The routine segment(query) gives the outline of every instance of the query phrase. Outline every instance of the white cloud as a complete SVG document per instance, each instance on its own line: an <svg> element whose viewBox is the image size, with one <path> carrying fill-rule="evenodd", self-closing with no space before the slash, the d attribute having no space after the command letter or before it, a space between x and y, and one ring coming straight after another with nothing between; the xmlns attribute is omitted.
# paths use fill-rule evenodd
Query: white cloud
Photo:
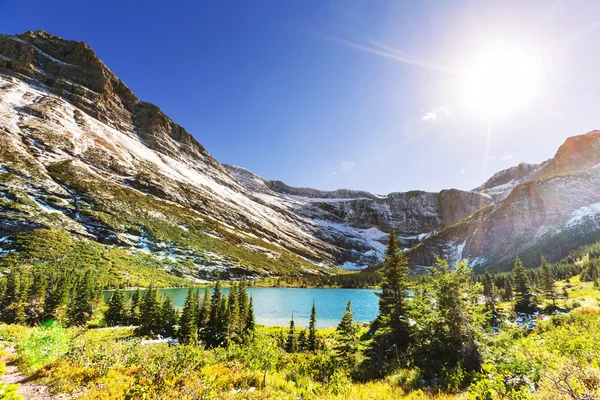
<svg viewBox="0 0 600 400"><path fill-rule="evenodd" d="M422 122L423 121L432 123L437 121L442 118L449 116L451 112L447 107L443 106L438 108L437 108L430 111L424 114L421 118Z"/></svg>
<svg viewBox="0 0 600 400"><path fill-rule="evenodd" d="M353 170L354 170L357 165L357 164L355 161L347 160L340 163L340 169L344 172L349 172Z"/></svg>
<svg viewBox="0 0 600 400"><path fill-rule="evenodd" d="M462 169L461 167L460 173L463 174L467 172L467 170L464 166Z"/></svg>
<svg viewBox="0 0 600 400"><path fill-rule="evenodd" d="M503 156L502 156L501 160L508 160L513 159L513 155L509 154L508 152L504 152Z"/></svg>

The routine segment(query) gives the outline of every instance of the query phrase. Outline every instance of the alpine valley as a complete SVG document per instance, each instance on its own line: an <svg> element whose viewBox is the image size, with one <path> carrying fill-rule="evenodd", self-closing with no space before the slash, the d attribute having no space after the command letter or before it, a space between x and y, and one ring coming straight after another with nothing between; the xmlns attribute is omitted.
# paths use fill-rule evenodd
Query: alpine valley
<svg viewBox="0 0 600 400"><path fill-rule="evenodd" d="M573 249L600 239L600 130L567 139L552 158L538 165L524 163L500 172L472 191L450 189L435 193L417 191L379 195L353 190L324 191L291 187L282 182L266 180L241 167L219 164L187 130L175 123L156 106L140 100L94 53L88 45L38 31L11 36L0 34L0 256L5 260L60 263L73 248L84 249L90 263L109 263L119 276L132 284L147 282L156 272L164 277L214 280L218 272L225 277L337 274L342 269L374 269L383 257L388 231L395 230L414 270L434 264L436 254L451 261L467 258L472 267L508 270L517 255L527 264L536 265L543 253L552 263L566 256Z"/></svg>

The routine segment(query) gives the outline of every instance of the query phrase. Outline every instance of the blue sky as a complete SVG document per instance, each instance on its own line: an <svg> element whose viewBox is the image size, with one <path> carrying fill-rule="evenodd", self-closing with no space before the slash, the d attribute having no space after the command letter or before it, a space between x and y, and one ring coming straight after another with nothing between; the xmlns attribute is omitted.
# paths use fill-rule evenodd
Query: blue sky
<svg viewBox="0 0 600 400"><path fill-rule="evenodd" d="M540 162L552 156L565 138L599 128L600 66L600 2L577 0L551 1L325 1L126 1L33 1L2 0L0 32L12 34L39 28L68 39L85 41L140 98L156 104L197 138L219 161L243 166L266 178L282 180L292 185L325 189L350 188L382 193L410 190L471 189L497 171L522 162ZM498 42L535 56L538 79L533 97L525 104L504 112L483 112L462 103L462 77L487 49L495 49ZM515 105L523 96L519 89L515 91ZM503 103L514 103L510 97Z"/></svg>

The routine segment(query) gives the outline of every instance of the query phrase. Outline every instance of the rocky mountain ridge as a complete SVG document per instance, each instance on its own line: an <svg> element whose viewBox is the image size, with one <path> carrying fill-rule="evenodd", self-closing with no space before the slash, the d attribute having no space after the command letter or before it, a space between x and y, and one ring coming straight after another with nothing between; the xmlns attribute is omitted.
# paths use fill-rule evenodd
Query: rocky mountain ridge
<svg viewBox="0 0 600 400"><path fill-rule="evenodd" d="M567 140L553 158L539 165L523 164L498 173L474 191L446 190L435 193L416 191L379 195L353 190L326 191L291 187L282 182L264 179L245 169L218 163L189 132L168 118L158 107L142 101L99 59L88 45L37 31L12 36L0 34L0 257L20 254L19 236L45 229L66 231L70 235L113 247L151 254L164 271L197 279L214 278L214 273L255 275L284 274L327 274L339 272L336 266L357 270L381 261L388 230L396 230L414 265L431 265L435 253L451 259L469 257L474 265L502 265L518 254L535 256L551 245L554 250L549 256L558 257L569 244L589 241L597 236L596 213L600 135L597 131Z"/></svg>

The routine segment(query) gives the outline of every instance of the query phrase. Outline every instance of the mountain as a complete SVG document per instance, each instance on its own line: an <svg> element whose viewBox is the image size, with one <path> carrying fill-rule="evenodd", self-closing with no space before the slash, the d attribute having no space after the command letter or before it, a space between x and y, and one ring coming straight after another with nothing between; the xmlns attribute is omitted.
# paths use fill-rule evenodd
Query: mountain
<svg viewBox="0 0 600 400"><path fill-rule="evenodd" d="M579 246L600 240L600 131L593 131L586 134L568 138L551 159L539 165L522 164L497 174L479 189L486 192L494 191L498 196L496 202L481 209L471 216L423 241L408 251L413 265L431 265L436 255L452 260L468 258L472 266L484 266L509 269L516 256L520 256L527 265L538 266L541 254L553 261L557 261Z"/></svg>
<svg viewBox="0 0 600 400"><path fill-rule="evenodd" d="M150 252L161 260L161 265L200 279L215 271L234 271L257 275L278 274L331 273L335 271L335 248L311 236L305 228L306 222L295 215L254 200L252 194L235 180L187 131L167 117L157 106L141 101L111 72L85 43L66 40L40 31L11 36L0 35L0 233L4 253L20 249L11 239L17 233L44 229L60 229L82 238L108 245Z"/></svg>
<svg viewBox="0 0 600 400"><path fill-rule="evenodd" d="M445 190L438 193L415 191L400 193L391 193L385 196L377 195L362 191L346 190L324 191L308 188L295 188L278 181L270 181L260 177L245 169L236 166L224 165L238 182L254 192L255 196L270 204L289 211L315 224L312 234L324 241L340 248L343 258L337 260L344 269L361 269L380 261L383 255L388 232L393 228L399 235L399 241L406 248L410 248L426 237L451 226L485 206L493 203L493 198L483 193L459 191L455 189Z"/></svg>
<svg viewBox="0 0 600 400"><path fill-rule="evenodd" d="M191 134L173 121L156 106L141 100L102 62L88 45L38 31L15 35L0 35L0 268L17 262L61 264L61 251L85 248L83 262L93 263L110 258L119 277L132 284L153 275L153 271L193 279L214 279L218 273L226 277L339 273L339 267L358 270L381 262L388 231L395 230L414 266L431 265L436 254L452 259L469 257L472 265L507 266L517 254L532 261L542 253L554 259L577 245L598 239L598 226L600 135L597 131L568 139L553 158L541 164L522 164L498 173L475 190L410 191L381 195L346 189L331 191L292 187L282 182L264 179L241 167L219 164Z"/></svg>

